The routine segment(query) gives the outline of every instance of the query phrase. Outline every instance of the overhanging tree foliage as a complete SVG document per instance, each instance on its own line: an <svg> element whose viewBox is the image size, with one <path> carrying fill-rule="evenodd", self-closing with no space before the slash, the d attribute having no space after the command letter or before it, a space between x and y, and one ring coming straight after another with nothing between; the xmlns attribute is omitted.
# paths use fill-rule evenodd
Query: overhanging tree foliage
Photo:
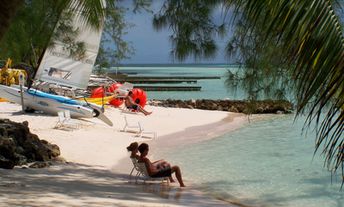
<svg viewBox="0 0 344 207"><path fill-rule="evenodd" d="M104 2L106 5L106 9L110 10L114 8L117 1L111 0L101 1L103 0L91 1L61 0L36 0L34 1L24 1L22 5L19 9L16 16L13 20L7 32L0 43L0 57L4 58L11 57L16 62L22 62L30 64L34 68L38 67L40 56L41 58L46 48L53 47L55 41L61 41L65 42L71 55L81 57L84 48L82 42L76 42L75 38L78 32L76 29L71 26L72 15L76 13L81 13L81 21L86 25L96 30L100 28L107 13L104 9Z"/></svg>
<svg viewBox="0 0 344 207"><path fill-rule="evenodd" d="M219 1L213 0L194 0L182 1L166 0L160 11L155 16L153 22L154 27L158 30L160 30L167 27L172 30L173 34L169 37L172 44L171 56L176 59L182 61L191 56L192 56L196 59L201 58L213 58L217 50L217 48L214 36L224 34L225 24L216 25L211 19L211 15L216 6Z"/></svg>
<svg viewBox="0 0 344 207"><path fill-rule="evenodd" d="M253 27L249 19L244 16L246 14L241 14L241 18L236 22L234 33L226 48L227 56L229 56L232 61L236 61L239 65L239 70L229 70L227 79L226 80L226 85L233 90L235 90L239 88L245 90L248 99L252 101L259 99L269 98L276 99L291 100L292 88L292 82L290 74L286 57L280 44L276 43L276 38L272 38L268 40L265 39L266 34L262 27Z"/></svg>
<svg viewBox="0 0 344 207"><path fill-rule="evenodd" d="M106 8L106 14L107 18L106 19L101 43L96 62L97 68L97 72L100 73L103 71L103 68L108 68L119 64L121 60L125 59L129 59L132 54L134 53L134 49L130 43L122 39L125 34L126 34L126 30L132 26L134 26L124 21L124 17L126 10L124 7L116 6L113 8Z"/></svg>
<svg viewBox="0 0 344 207"><path fill-rule="evenodd" d="M344 128L344 45L342 29L337 17L332 7L331 1L325 0L310 0L298 1L294 0L290 1L283 0L275 1L249 1L233 1L243 13L249 17L254 27L265 25L266 37L266 42L278 36L276 43L281 44L289 63L288 71L289 70L296 89L296 100L297 114L308 113L307 123L316 122L317 128L316 151L322 145L324 154L326 154L326 162L329 169L335 171L340 167L343 169L343 153L342 149L344 146L342 133ZM257 22L262 19L263 25ZM325 111L325 118L321 117Z"/></svg>
<svg viewBox="0 0 344 207"><path fill-rule="evenodd" d="M330 170L336 171L340 166L343 171L343 156L344 102L344 45L342 27L332 7L332 1L326 0L277 0L273 1L267 0L236 0L212 1L167 1L154 21L156 28L160 29L163 27L172 28L173 34L172 45L175 58L182 60L191 54L199 58L213 55L215 50L208 48L214 48L212 38L216 29L204 25L213 25L205 20L210 20L211 10L202 13L204 7L213 8L221 2L229 12L234 11L237 21L241 19L246 22L250 29L245 32L252 32L253 37L260 37L259 41L254 40L251 49L257 49L256 52L262 54L269 54L263 49L274 48L267 46L275 43L283 53L279 57L285 57L286 62L283 66L287 69L285 78L291 80L296 92L296 108L297 115L305 112L309 115L306 124L313 122L317 124L316 150L323 145L323 152L326 156L325 162ZM270 71L265 71L266 78L278 75L276 66ZM254 58L255 54L251 54L246 60L262 60L267 58ZM177 18L185 13L189 13L189 18ZM247 41L250 35L244 34L242 41ZM196 10L205 16L193 15ZM247 67L253 71L257 68ZM326 118L321 118L324 113Z"/></svg>

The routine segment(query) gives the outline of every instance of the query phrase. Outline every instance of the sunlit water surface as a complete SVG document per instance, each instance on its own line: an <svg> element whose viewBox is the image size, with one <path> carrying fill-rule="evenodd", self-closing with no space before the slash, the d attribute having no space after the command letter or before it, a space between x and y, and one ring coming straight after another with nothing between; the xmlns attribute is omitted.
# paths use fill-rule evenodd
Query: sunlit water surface
<svg viewBox="0 0 344 207"><path fill-rule="evenodd" d="M162 156L173 163L181 166L185 178L201 189L222 199L234 200L250 206L266 206L271 207L275 206L312 207L344 207L344 190L340 191L341 181L340 176L333 176L331 181L331 174L323 166L323 159L318 152L313 158L315 133L310 131L305 135L301 135L304 118L299 118L294 124L294 115L277 115L273 118L268 120L255 122L228 134L214 139L190 146L181 146L161 153ZM243 91L230 91L225 87L226 73L228 69L237 69L233 66L212 65L210 66L166 67L123 67L118 71L137 73L137 75L158 76L220 76L222 79L212 79L198 80L197 84L190 84L202 86L202 90L197 92L147 92L148 99L242 99L246 98ZM176 85L189 85L184 83Z"/></svg>
<svg viewBox="0 0 344 207"><path fill-rule="evenodd" d="M258 206L326 207L344 207L344 192L340 190L341 181L340 176L333 176L331 181L331 173L323 167L323 158L318 153L313 158L314 146L314 133L308 131L307 138L301 134L304 118L293 123L294 115L276 115L276 117L268 120L252 123L240 129L215 139L190 146L181 146L177 149L172 149L164 154L165 158L182 167L184 176L204 190L222 199L235 200L247 205Z"/></svg>

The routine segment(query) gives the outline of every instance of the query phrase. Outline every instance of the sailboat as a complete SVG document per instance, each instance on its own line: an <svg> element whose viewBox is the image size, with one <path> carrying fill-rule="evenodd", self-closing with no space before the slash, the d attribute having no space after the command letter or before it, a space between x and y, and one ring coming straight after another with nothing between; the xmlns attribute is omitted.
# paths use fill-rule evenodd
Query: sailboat
<svg viewBox="0 0 344 207"><path fill-rule="evenodd" d="M54 48L48 48L44 54L37 71L35 78L35 82L54 84L57 86L64 86L73 89L86 89L97 55L101 38L102 28L96 31L88 27L82 21L80 12L76 12L72 18L72 24L75 31L78 31L75 41L85 44L85 51L82 58L72 57L66 50L66 44L61 41L56 42ZM47 93L37 89L22 87L23 93L23 99L25 108L43 111L43 112L56 115L58 111L64 110L68 110L71 112L71 116L77 118L89 118L94 117L98 118L107 124L111 126L114 124L103 114L103 109L98 105L72 99L64 96ZM21 104L21 94L20 87L15 85L10 86L0 85L0 97L16 103ZM56 29L61 22L58 22Z"/></svg>

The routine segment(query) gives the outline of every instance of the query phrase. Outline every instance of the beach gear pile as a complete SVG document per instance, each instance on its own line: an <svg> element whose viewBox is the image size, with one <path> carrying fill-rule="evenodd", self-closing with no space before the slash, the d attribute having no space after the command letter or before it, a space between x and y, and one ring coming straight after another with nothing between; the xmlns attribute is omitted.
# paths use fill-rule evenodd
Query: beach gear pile
<svg viewBox="0 0 344 207"><path fill-rule="evenodd" d="M113 84L108 87L98 87L92 90L90 98L104 98L108 97L113 94L116 94L117 90L121 88L122 84L117 82ZM133 94L132 97L135 103L139 104L142 108L144 108L146 104L147 100L147 96L146 92L142 89L138 88L131 89L131 90ZM123 103L124 102L123 98L123 94L120 94L120 96L116 98L111 99L108 103L112 106L116 107L120 107Z"/></svg>
<svg viewBox="0 0 344 207"><path fill-rule="evenodd" d="M7 61L5 64L1 69L0 67L0 84L6 85L19 84L19 79L20 75L23 75L26 80L28 75L26 71L22 69L17 69L11 68L12 62L12 61L9 57Z"/></svg>

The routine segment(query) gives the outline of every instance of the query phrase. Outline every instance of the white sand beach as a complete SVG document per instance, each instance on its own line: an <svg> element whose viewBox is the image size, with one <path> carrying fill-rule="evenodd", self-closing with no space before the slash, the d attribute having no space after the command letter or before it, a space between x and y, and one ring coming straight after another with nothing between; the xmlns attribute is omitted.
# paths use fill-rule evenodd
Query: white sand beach
<svg viewBox="0 0 344 207"><path fill-rule="evenodd" d="M133 141L146 142L151 146L150 156L153 160L159 158L154 156L154 149L162 150L166 147L189 144L209 139L239 128L248 122L247 116L228 112L170 108L146 106L147 111L153 111L153 115L145 116L141 114L123 113L118 109L108 107L104 113L115 123L113 127L108 126L96 118L77 120L80 129L69 131L54 128L58 120L57 116L53 116L42 114L21 114L21 105L3 102L0 105L0 119L6 118L18 122L28 121L31 132L38 135L40 139L44 139L60 147L61 155L68 163L55 163L48 168L36 169L27 169L17 168L13 170L0 169L0 206L236 206L213 198L196 189L192 184L192 180L188 177L185 181L187 188L180 188L177 183L172 183L168 186L158 183L148 184L129 182L128 176L132 166L126 147ZM124 115L132 125L140 121L146 131L156 131L157 139L147 137L137 138L134 133L121 131L125 124Z"/></svg>

